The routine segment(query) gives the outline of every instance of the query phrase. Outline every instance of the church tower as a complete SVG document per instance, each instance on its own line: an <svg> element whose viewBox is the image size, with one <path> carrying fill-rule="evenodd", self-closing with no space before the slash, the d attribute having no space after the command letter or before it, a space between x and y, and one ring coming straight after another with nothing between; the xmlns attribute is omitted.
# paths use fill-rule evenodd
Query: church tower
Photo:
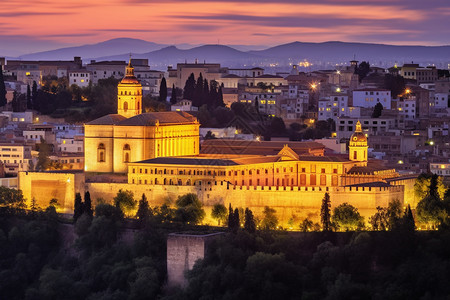
<svg viewBox="0 0 450 300"><path fill-rule="evenodd" d="M359 162L367 162L367 161L368 153L367 155L368 147L368 143L367 138L363 132L362 131L362 127L360 121L358 121L356 125L356 129L354 133L352 135L349 142L349 160Z"/></svg>
<svg viewBox="0 0 450 300"><path fill-rule="evenodd" d="M118 85L118 114L123 116L129 118L142 113L142 86L135 76L134 73L134 69L131 64L131 58L128 65L126 68L126 74L125 76Z"/></svg>

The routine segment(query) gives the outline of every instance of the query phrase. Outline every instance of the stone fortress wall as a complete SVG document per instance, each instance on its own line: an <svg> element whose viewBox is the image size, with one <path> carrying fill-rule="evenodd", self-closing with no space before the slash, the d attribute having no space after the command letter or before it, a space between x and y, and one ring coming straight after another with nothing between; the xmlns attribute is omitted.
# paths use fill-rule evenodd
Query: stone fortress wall
<svg viewBox="0 0 450 300"><path fill-rule="evenodd" d="M356 207L366 220L375 213L377 206L387 207L389 202L397 199L404 203L415 203L414 199L410 199L411 192L405 189L405 185L396 185L389 187L258 187L216 185L190 186L166 185L143 185L124 183L85 182L84 173L55 173L21 172L19 176L20 186L28 203L34 198L39 206L44 208L48 206L50 199L57 198L61 206L61 211L68 213L73 212L73 204L75 193L79 192L83 195L84 191L89 191L94 205L99 197L111 204L114 198L120 189L133 191L136 201L145 193L151 207L166 204L174 205L178 196L190 193L196 193L203 204L207 215L205 222L215 226L216 221L210 218L210 214L213 206L218 203L224 204L227 208L230 203L235 208L250 208L256 216L262 218L264 207L268 206L276 210L281 226L288 227L288 223L291 218L297 223L307 217L318 223L320 219L320 210L322 199L327 191L330 195L332 208L346 202Z"/></svg>

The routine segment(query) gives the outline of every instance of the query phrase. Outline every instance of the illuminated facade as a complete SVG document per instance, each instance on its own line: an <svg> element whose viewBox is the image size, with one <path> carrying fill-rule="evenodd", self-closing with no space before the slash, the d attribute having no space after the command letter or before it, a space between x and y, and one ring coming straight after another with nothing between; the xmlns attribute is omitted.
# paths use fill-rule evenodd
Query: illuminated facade
<svg viewBox="0 0 450 300"><path fill-rule="evenodd" d="M142 113L142 86L135 76L134 73L134 69L131 65L131 60L126 68L126 72L125 76L118 85L118 114L128 118L138 115Z"/></svg>
<svg viewBox="0 0 450 300"><path fill-rule="evenodd" d="M366 162L367 164L367 157L368 145L367 138L363 132L362 131L362 127L360 122L359 120L356 124L356 129L355 131L350 138L349 145L349 160L354 161L362 162Z"/></svg>
<svg viewBox="0 0 450 300"><path fill-rule="evenodd" d="M129 162L144 160L159 157L194 155L199 154L199 124L196 118L186 112L174 112L142 113L142 86L134 75L133 67L129 63L125 76L118 86L118 114L110 114L85 124L85 171L92 172L104 172L125 173Z"/></svg>
<svg viewBox="0 0 450 300"><path fill-rule="evenodd" d="M179 196L188 193L196 193L209 216L213 206L218 203L252 209L256 216L262 216L265 205L275 209L281 225L285 226L294 219L298 221L307 218L318 221L320 217L320 205L326 191L330 194L332 208L346 202L356 207L366 219L375 213L378 206L387 207L390 202L397 199L414 208L417 202L413 194L414 177L403 178L393 169L387 169L377 162L367 159L368 142L359 122L351 138L348 156L326 155L322 144L311 142L290 142L284 145L276 142L209 140L202 143L202 154L199 150L199 123L195 117L183 111L141 113L141 85L133 77L133 70L130 64L127 73L118 88L118 114L110 114L85 124L85 172L118 173L104 175L80 173L79 180L70 173L20 173L19 185L28 199L36 198L40 204L50 200L43 191L47 189L63 200L65 211L70 211L75 192L89 191L93 199L102 198L110 202L120 189L133 191L135 198L145 193L152 207L174 201ZM84 181L84 175L90 178Z"/></svg>

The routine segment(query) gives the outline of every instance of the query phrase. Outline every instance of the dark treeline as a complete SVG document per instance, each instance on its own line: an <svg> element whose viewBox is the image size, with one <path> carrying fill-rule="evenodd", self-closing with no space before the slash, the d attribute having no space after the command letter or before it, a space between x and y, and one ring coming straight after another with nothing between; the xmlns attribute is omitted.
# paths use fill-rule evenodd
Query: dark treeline
<svg viewBox="0 0 450 300"><path fill-rule="evenodd" d="M230 234L220 238L210 246L206 258L197 264L188 275L189 283L186 289L173 295L172 299L445 299L450 292L448 266L450 262L450 232L438 232L416 233L412 231L341 233L311 233L297 236L292 234L260 232L252 235L246 231L240 231L236 234Z"/></svg>
<svg viewBox="0 0 450 300"><path fill-rule="evenodd" d="M192 72L185 84L183 92L183 98L193 101L192 105L196 107L200 107L206 105L209 110L213 110L218 107L224 107L225 105L223 101L222 86L219 86L217 81L211 80L213 81L208 82L208 80L203 78L202 73L200 73L196 81L194 75Z"/></svg>
<svg viewBox="0 0 450 300"><path fill-rule="evenodd" d="M166 237L169 232L198 229L188 224L194 224L205 216L196 196L192 194L183 195L176 202L176 210L166 206L150 208L145 197L140 200L137 219L125 219L127 209L135 204L127 191L120 191L114 199L114 204L98 204L92 212L89 191L84 196L84 202L80 194L76 194L76 212L73 226L71 220L61 218L56 212L57 201L52 199L48 208L42 211L33 200L27 212L21 192L0 187L0 295L6 299L155 299L162 294L166 276Z"/></svg>
<svg viewBox="0 0 450 300"><path fill-rule="evenodd" d="M343 204L331 211L329 195L325 194L322 203L321 214L322 232L290 233L276 229L278 221L274 209L266 206L260 219L249 209L226 207L222 204L215 205L211 216L227 228L212 228L195 226L206 216L201 203L195 194L187 194L179 197L174 204L151 207L144 194L137 202L130 191L119 191L111 204L98 202L93 211L89 191L83 196L76 194L74 224L56 215L57 199L51 199L46 210L40 209L32 199L28 212L21 191L0 187L0 295L6 299L445 299L449 293L450 237L448 218L436 219L440 223L432 223L440 229L425 232L415 231L411 213L408 209L404 213L397 203L379 209L370 222L376 231L364 231L332 232L333 227L359 228L360 216L352 207ZM188 273L188 286L184 289L165 289L166 273L166 238L168 233L184 231L205 233L219 230L227 232L209 245L205 259L196 263L193 270ZM439 197L447 193L438 177L424 174L417 180L416 191L424 196L416 218L431 222L429 215L439 214L440 218L448 211L447 202ZM337 217L339 209L347 218Z"/></svg>

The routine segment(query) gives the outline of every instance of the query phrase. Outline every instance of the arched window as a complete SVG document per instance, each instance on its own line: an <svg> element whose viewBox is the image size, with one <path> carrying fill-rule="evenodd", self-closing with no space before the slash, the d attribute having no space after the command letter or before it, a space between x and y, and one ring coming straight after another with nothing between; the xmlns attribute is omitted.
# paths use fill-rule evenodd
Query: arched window
<svg viewBox="0 0 450 300"><path fill-rule="evenodd" d="M123 162L126 163L130 162L130 154L131 150L129 144L125 144L123 148Z"/></svg>
<svg viewBox="0 0 450 300"><path fill-rule="evenodd" d="M126 112L128 109L128 102L125 101L123 105L123 110Z"/></svg>
<svg viewBox="0 0 450 300"><path fill-rule="evenodd" d="M137 108L139 111L140 107L140 102L138 100L137 104Z"/></svg>
<svg viewBox="0 0 450 300"><path fill-rule="evenodd" d="M98 145L97 152L97 161L100 162L105 162L105 147L103 143L101 143Z"/></svg>

